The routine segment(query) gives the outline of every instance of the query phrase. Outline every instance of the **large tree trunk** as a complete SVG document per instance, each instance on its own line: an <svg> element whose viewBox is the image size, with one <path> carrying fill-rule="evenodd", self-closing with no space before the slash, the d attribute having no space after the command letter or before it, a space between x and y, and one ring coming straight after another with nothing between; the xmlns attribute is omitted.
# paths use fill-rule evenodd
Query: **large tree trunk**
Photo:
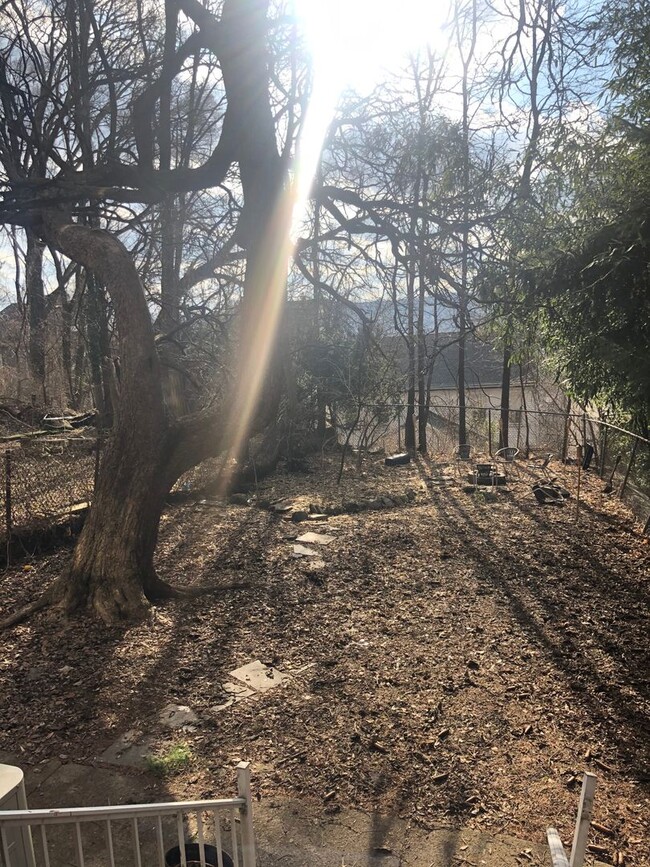
<svg viewBox="0 0 650 867"><path fill-rule="evenodd" d="M107 448L102 461L101 472L93 506L75 549L69 573L61 583L56 600L68 612L88 605L106 622L137 617L143 613L148 603L167 595L172 591L156 577L153 562L160 518L167 490L162 454L165 430L149 436L134 429L127 433L123 428Z"/></svg>
<svg viewBox="0 0 650 867"><path fill-rule="evenodd" d="M227 416L202 414L174 421L169 420L164 404L161 373L147 301L131 256L121 242L105 231L77 224L57 209L43 211L42 235L62 254L85 267L108 292L113 303L121 364L120 388L112 435L104 453L95 501L78 542L68 574L54 586L51 597L67 610L89 605L107 622L139 615L149 601L174 592L156 577L152 563L164 496L181 473L209 455L225 452L226 460L238 457L253 428L275 411L282 377L280 366L273 363L274 335L285 295L293 201L283 190L285 167L277 152L276 129L268 91L266 5L258 0L226 0L220 25L225 35L219 52L228 100L229 125L239 147L231 159L238 161L245 204L238 225L238 241L248 249L235 386L226 398ZM199 5L181 0L190 15L208 34L216 19Z"/></svg>
<svg viewBox="0 0 650 867"><path fill-rule="evenodd" d="M130 254L119 241L107 233L68 222L60 214L48 213L45 219L48 238L63 254L82 264L108 288L115 306L121 363L120 401L115 416L113 434L105 449L94 503L78 542L69 571L54 587L54 600L68 611L88 604L106 621L136 616L141 613L148 599L161 595L165 586L154 577L153 558L161 510L168 487L168 478L164 471L167 445L167 427L153 329L143 290Z"/></svg>

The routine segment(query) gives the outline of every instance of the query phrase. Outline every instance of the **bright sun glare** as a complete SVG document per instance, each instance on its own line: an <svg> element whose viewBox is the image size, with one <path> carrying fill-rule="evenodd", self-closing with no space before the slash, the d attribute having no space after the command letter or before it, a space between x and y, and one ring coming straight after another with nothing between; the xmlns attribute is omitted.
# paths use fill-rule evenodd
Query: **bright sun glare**
<svg viewBox="0 0 650 867"><path fill-rule="evenodd" d="M324 139L341 92L348 86L363 92L373 86L383 68L399 66L404 56L422 46L439 42L446 3L434 0L294 0L298 13L302 20L314 63L314 80L306 117L301 130L297 156L292 168L293 181L277 203L275 216L269 221L261 255L264 266L264 309L258 311L252 326L252 336L248 345L256 347L241 363L236 407L232 408L228 429L222 484L226 485L234 461L239 455L245 441L263 385L263 379L272 353L286 285L286 269L296 231L304 214Z"/></svg>
<svg viewBox="0 0 650 867"><path fill-rule="evenodd" d="M326 75L337 87L352 86L363 90L374 84L381 69L397 65L408 53L428 44L435 46L440 40L446 4L440 0L295 0L297 11L304 24L306 35L314 60L316 78L319 74Z"/></svg>
<svg viewBox="0 0 650 867"><path fill-rule="evenodd" d="M434 48L442 44L447 5L443 0L294 0L297 13L301 21L313 60L314 78L306 120L302 130L296 169L296 217L298 221L316 169L321 147L341 93L348 86L363 92L372 88L385 68L400 69L409 53L428 45Z"/></svg>

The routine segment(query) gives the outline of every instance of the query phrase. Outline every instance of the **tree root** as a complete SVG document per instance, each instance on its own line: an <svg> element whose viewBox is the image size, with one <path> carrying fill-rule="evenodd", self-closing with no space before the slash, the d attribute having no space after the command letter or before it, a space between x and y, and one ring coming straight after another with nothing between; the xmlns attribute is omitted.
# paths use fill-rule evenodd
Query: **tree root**
<svg viewBox="0 0 650 867"><path fill-rule="evenodd" d="M168 600L179 600L197 598L206 595L224 593L233 590L246 589L250 587L250 583L214 584L203 585L196 587L178 587L163 581L156 576L155 580L150 585L148 581L145 590L147 599L153 603Z"/></svg>
<svg viewBox="0 0 650 867"><path fill-rule="evenodd" d="M154 575L148 578L146 589L146 597L149 602L154 603L169 600L180 600L197 598L208 595L226 593L233 590L247 589L251 587L250 583L210 584L197 587L182 588L171 585ZM37 599L0 621L0 632L24 622L35 613L51 605L61 604L61 589L62 579L59 578ZM95 605L89 602L88 606L106 622L113 622ZM65 607L65 613L69 614L73 611L84 606L77 604Z"/></svg>
<svg viewBox="0 0 650 867"><path fill-rule="evenodd" d="M28 619L31 615L42 609L48 607L53 601L54 595L51 587L38 598L38 599L22 608L0 621L0 631L3 631L21 623Z"/></svg>

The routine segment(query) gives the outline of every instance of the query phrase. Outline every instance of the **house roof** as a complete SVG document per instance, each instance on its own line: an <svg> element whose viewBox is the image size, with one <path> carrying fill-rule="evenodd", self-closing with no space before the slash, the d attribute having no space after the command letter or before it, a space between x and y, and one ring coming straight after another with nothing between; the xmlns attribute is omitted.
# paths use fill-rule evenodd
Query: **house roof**
<svg viewBox="0 0 650 867"><path fill-rule="evenodd" d="M466 335L465 352L465 380L466 388L492 388L501 386L503 358L502 351L496 349L478 337L472 331ZM458 331L426 336L428 356L433 359L432 390L457 389L458 381L459 335ZM398 365L405 376L408 370L408 353L404 339L397 335L392 335L384 341L395 354ZM513 364L511 368L512 379L517 380L520 375L519 365Z"/></svg>
<svg viewBox="0 0 650 867"><path fill-rule="evenodd" d="M465 351L465 381L468 388L494 387L501 386L503 361L503 354L471 333L466 336ZM428 347L429 354L434 356L433 365L432 389L445 389L458 387L459 336L457 332L439 335L437 339L433 339ZM514 365L512 371L513 378L519 376L519 365Z"/></svg>

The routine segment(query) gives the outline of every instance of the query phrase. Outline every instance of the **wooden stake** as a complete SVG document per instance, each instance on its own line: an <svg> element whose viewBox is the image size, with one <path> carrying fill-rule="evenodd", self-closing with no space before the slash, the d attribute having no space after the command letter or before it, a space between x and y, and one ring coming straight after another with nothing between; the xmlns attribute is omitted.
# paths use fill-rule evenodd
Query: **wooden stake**
<svg viewBox="0 0 650 867"><path fill-rule="evenodd" d="M569 867L569 862L558 832L555 828L549 827L547 830L547 838L553 867Z"/></svg>
<svg viewBox="0 0 650 867"><path fill-rule="evenodd" d="M570 859L570 867L583 867L593 807L594 794L596 785L596 776L589 773L584 773L583 782Z"/></svg>

